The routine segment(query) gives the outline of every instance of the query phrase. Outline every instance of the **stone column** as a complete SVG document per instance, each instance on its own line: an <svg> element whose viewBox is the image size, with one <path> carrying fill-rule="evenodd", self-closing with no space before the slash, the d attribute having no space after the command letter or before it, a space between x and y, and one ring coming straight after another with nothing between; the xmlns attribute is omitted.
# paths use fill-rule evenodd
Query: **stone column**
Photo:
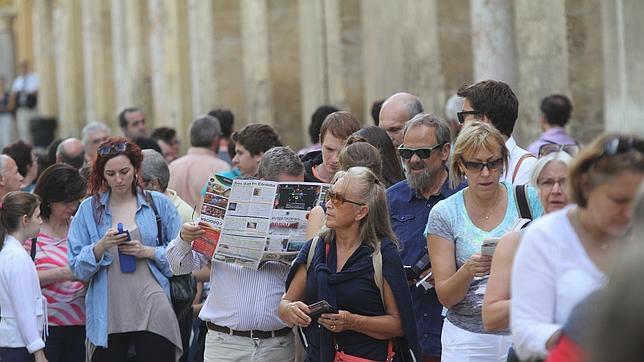
<svg viewBox="0 0 644 362"><path fill-rule="evenodd" d="M16 63L26 59L37 72L39 70L34 67L35 57L34 59L35 45L35 39L33 30L36 23L31 19L34 14L34 2L38 0L14 0L14 8L16 11L16 17L14 20L14 28L16 36Z"/></svg>
<svg viewBox="0 0 644 362"><path fill-rule="evenodd" d="M97 121L108 122L116 118L117 114L115 102L115 94L113 72L114 66L112 60L111 8L109 2L102 0L83 0L82 5L83 43L86 116L86 121Z"/></svg>
<svg viewBox="0 0 644 362"><path fill-rule="evenodd" d="M267 6L266 0L241 0L241 12L242 60L243 64L246 105L246 117L247 123L260 123L273 124L273 104L270 73L270 61L268 31Z"/></svg>
<svg viewBox="0 0 644 362"><path fill-rule="evenodd" d="M644 82L644 67L641 62L644 57L644 24L641 19L644 12L644 2L637 0L616 0L611 2L602 2L603 46L604 58L604 97L605 101L604 116L607 130L623 132L634 132L644 136Z"/></svg>
<svg viewBox="0 0 644 362"><path fill-rule="evenodd" d="M506 82L512 87L516 86L516 68L515 51L513 38L514 26L512 15L512 0L470 0L470 15L471 19L474 72L474 81L489 79L500 80Z"/></svg>
<svg viewBox="0 0 644 362"><path fill-rule="evenodd" d="M83 48L81 13L81 0L57 0L53 12L53 22L55 45L56 70L59 119L59 137L79 137L81 128L85 123L85 102L83 68Z"/></svg>
<svg viewBox="0 0 644 362"><path fill-rule="evenodd" d="M13 35L11 26L12 18L16 15L12 12L4 9L0 9L0 77L4 77L6 87L10 87L15 75L15 57Z"/></svg>
<svg viewBox="0 0 644 362"><path fill-rule="evenodd" d="M215 36L214 3L210 1L196 0L188 0L188 14L190 57L191 80L192 86L192 114L197 115L204 114L216 106L218 100L218 80L216 74L216 65L217 43Z"/></svg>
<svg viewBox="0 0 644 362"><path fill-rule="evenodd" d="M516 59L518 67L518 85L514 89L519 99L519 115L515 129L515 136L519 144L526 146L538 136L541 132L539 120L541 115L539 107L541 99L553 93L569 95L568 52L565 3L559 0L544 0L537 2L526 0L518 0L514 2L517 54Z"/></svg>
<svg viewBox="0 0 644 362"><path fill-rule="evenodd" d="M147 3L145 1L111 0L112 41L116 113L127 107L135 106L142 109L148 118L148 127L152 127L153 120L149 52L148 37L149 29ZM117 119L106 120L112 127L115 134L120 134Z"/></svg>
<svg viewBox="0 0 644 362"><path fill-rule="evenodd" d="M33 15L34 21L33 26L33 41L36 52L34 63L34 67L37 71L39 79L38 104L38 111L41 116L48 117L58 116L57 78L56 77L56 61L54 56L56 43L53 33L53 3L49 0L34 0L33 7Z"/></svg>
<svg viewBox="0 0 644 362"><path fill-rule="evenodd" d="M187 16L188 16L186 3L182 0L149 0L148 3L151 28L150 37L150 57L152 69L152 86L154 127L162 126L168 126L176 129L181 139L186 139L185 131L193 117L191 99L188 37Z"/></svg>

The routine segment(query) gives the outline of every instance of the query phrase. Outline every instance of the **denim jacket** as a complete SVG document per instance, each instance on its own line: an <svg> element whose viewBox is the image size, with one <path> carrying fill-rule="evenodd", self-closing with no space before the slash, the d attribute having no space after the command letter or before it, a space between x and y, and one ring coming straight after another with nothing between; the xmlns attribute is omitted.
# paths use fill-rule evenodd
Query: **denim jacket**
<svg viewBox="0 0 644 362"><path fill-rule="evenodd" d="M94 244L103 237L112 224L112 216L108 206L110 191L99 194L98 207L103 209L102 215L95 220L94 213L93 197L88 197L81 203L77 212L72 221L68 235L68 254L70 268L74 276L89 283L86 296L86 334L89 341L96 346L107 347L108 333L108 308L107 304L108 294L108 274L107 267L112 263L114 256L107 251L97 263L93 250ZM141 241L144 245L156 247L155 258L146 260L153 274L170 299L170 286L168 278L172 275L165 253L165 245L180 233L181 219L175 207L169 199L161 193L155 192L150 193L154 201L162 220L164 242L164 246L157 246L157 225L153 209L149 206L142 192L137 192L137 208L135 220L141 235Z"/></svg>

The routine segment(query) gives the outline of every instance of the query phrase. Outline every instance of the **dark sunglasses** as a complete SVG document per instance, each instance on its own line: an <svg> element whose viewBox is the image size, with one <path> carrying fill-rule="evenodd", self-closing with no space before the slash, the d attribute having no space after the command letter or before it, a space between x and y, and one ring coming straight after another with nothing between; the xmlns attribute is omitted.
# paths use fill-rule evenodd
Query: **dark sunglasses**
<svg viewBox="0 0 644 362"><path fill-rule="evenodd" d="M644 154L644 140L634 137L615 137L608 140L604 145L603 155L612 156L625 153L634 150Z"/></svg>
<svg viewBox="0 0 644 362"><path fill-rule="evenodd" d="M483 163L471 161L463 161L464 166L471 171L477 171L481 172L485 167L490 171L494 171L500 169L503 164L503 157L498 159Z"/></svg>
<svg viewBox="0 0 644 362"><path fill-rule="evenodd" d="M127 147L127 143L116 143L118 144L108 145L102 146L98 148L98 154L102 156L108 155L109 154L113 151L116 153L121 153L126 151Z"/></svg>
<svg viewBox="0 0 644 362"><path fill-rule="evenodd" d="M579 145L575 144L544 144L539 148L538 157L540 158L545 156L549 154L561 151L565 152L574 157L578 153L580 149Z"/></svg>
<svg viewBox="0 0 644 362"><path fill-rule="evenodd" d="M411 159L415 153L420 159L426 159L430 157L433 150L440 147L444 145L444 143L440 143L428 148L408 148L403 145L399 146L398 150L401 158L406 159Z"/></svg>
<svg viewBox="0 0 644 362"><path fill-rule="evenodd" d="M330 202L334 204L335 206L339 206L346 202L359 206L363 206L366 204L352 201L347 199L339 193L330 190L326 192L325 199L326 203Z"/></svg>
<svg viewBox="0 0 644 362"><path fill-rule="evenodd" d="M482 112L478 111L460 111L462 112L457 112L457 116L459 123L463 124L467 115L475 115L482 116L483 114Z"/></svg>

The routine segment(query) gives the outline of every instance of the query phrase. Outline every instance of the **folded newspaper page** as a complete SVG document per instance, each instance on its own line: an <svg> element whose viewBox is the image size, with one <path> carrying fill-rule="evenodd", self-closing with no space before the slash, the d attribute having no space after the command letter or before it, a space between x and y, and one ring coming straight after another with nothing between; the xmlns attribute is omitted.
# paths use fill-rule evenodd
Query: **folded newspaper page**
<svg viewBox="0 0 644 362"><path fill-rule="evenodd" d="M218 210L205 210L206 206L202 207L202 219L212 225L221 224L213 260L237 264L245 267L257 269L266 262L279 262L289 265L306 241L306 230L309 212L313 207L322 204L329 185L318 183L275 182L260 180L235 180L226 196L218 195L209 196L208 189L203 203ZM219 217L220 205L224 206L224 197L226 205L222 221Z"/></svg>
<svg viewBox="0 0 644 362"><path fill-rule="evenodd" d="M224 221L224 217L228 206L228 201L230 193L230 187L224 185L217 181L214 175L208 181L206 186L205 195L202 204L199 220L203 226L201 227L205 232L205 236L194 240L192 244L192 249L211 258L213 257L221 232Z"/></svg>

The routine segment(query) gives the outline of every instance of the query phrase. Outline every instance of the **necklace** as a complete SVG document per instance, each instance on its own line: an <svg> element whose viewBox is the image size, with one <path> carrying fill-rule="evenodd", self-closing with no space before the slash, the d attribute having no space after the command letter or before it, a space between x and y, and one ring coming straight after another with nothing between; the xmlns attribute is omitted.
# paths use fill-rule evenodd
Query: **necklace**
<svg viewBox="0 0 644 362"><path fill-rule="evenodd" d="M470 191L468 188L467 192L470 197L472 202L472 207L473 205L475 209L480 209L475 211L484 210L487 215L484 214L479 217L483 217L486 221L490 219L490 215L496 211L499 205L503 200L502 193L501 195L497 195L496 200L496 201L491 207L485 208L478 205L477 204L475 200L470 193Z"/></svg>
<svg viewBox="0 0 644 362"><path fill-rule="evenodd" d="M577 224L580 234L586 237L588 241L591 245L594 245L600 249L600 250L605 251L609 248L609 242L605 240L601 240L595 236L593 234L588 227L584 224L582 220L581 215L579 208L576 208L573 213L574 217L575 224Z"/></svg>

